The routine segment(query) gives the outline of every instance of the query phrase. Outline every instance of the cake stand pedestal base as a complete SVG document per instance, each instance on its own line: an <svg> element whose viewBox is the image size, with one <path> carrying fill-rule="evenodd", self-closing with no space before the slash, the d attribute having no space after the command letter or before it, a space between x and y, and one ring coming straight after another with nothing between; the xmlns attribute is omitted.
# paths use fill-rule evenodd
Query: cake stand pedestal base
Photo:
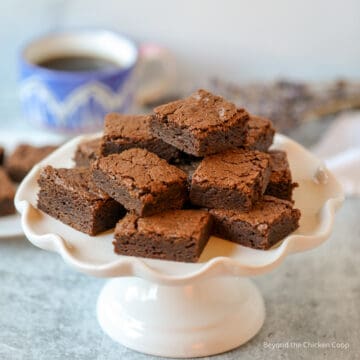
<svg viewBox="0 0 360 360"><path fill-rule="evenodd" d="M157 356L183 358L208 356L228 351L243 344L257 334L263 324L265 316L264 302L261 294L253 282L245 278L219 277L201 281L197 281L184 286L168 286L160 285L134 277L124 277L110 280L103 288L98 299L97 312L99 322L102 328L111 338L127 347L140 352Z"/></svg>

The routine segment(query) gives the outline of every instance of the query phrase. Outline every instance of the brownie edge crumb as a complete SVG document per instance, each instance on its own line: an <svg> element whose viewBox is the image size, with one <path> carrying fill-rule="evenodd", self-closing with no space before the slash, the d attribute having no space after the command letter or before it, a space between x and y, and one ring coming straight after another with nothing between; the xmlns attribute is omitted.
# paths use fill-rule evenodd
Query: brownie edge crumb
<svg viewBox="0 0 360 360"><path fill-rule="evenodd" d="M268 184L271 170L270 165L270 155L254 150L232 149L225 152L205 157L195 171L192 177L190 195L190 200L192 204L208 208L220 208L246 210L251 209L256 202L260 200Z"/></svg>
<svg viewBox="0 0 360 360"><path fill-rule="evenodd" d="M100 155L100 150L101 138L97 138L92 140L84 141L78 144L74 157L74 161L76 166L79 167L89 167L92 161L95 161Z"/></svg>
<svg viewBox="0 0 360 360"><path fill-rule="evenodd" d="M275 130L272 123L269 119L257 116L251 115L249 121L248 120L247 133L242 147L245 149L254 150L264 151L263 152L267 151L272 144L275 133Z"/></svg>
<svg viewBox="0 0 360 360"><path fill-rule="evenodd" d="M4 169L0 167L0 216L4 216L14 214L15 212L14 201L15 191L15 187L12 183L10 179Z"/></svg>
<svg viewBox="0 0 360 360"><path fill-rule="evenodd" d="M19 182L23 180L23 179L32 168L35 165L55 150L56 150L57 146L50 146L52 145L38 147L27 144L19 144L16 148L12 154L6 159L5 167L7 172L11 179L15 182Z"/></svg>
<svg viewBox="0 0 360 360"><path fill-rule="evenodd" d="M3 147L0 146L0 166L3 165L4 161L4 155L5 151Z"/></svg>
<svg viewBox="0 0 360 360"><path fill-rule="evenodd" d="M141 216L148 216L171 209L181 209L187 198L187 175L181 170L174 166L169 164L155 154L140 148L133 148L118 154L113 154L99 159L92 164L92 173L93 179L97 186L108 194L120 203L126 208L135 212Z"/></svg>
<svg viewBox="0 0 360 360"><path fill-rule="evenodd" d="M227 240L229 240L244 246L265 250L268 249L294 231L299 227L299 221L301 214L300 210L293 208L293 204L288 201L269 196L264 196L263 200L258 202L251 211L245 212L235 210L215 209L211 209L210 212L213 216L214 220L213 234Z"/></svg>
<svg viewBox="0 0 360 360"><path fill-rule="evenodd" d="M151 115L127 115L116 113L110 113L105 116L104 131L100 151L102 156L106 156L119 153L132 148L142 148L154 153L160 157L172 163L177 161L179 154L179 150L151 134L150 125Z"/></svg>
<svg viewBox="0 0 360 360"><path fill-rule="evenodd" d="M79 231L83 232L92 236L114 227L117 221L125 215L125 210L119 203L112 199L105 193L97 188L93 182L88 168L75 168L69 169L46 166L41 172L38 181L40 188L37 205L38 209L42 211Z"/></svg>
<svg viewBox="0 0 360 360"><path fill-rule="evenodd" d="M162 213L142 218L130 213L124 218L118 222L115 229L114 250L118 254L168 260L187 262L197 262L209 238L212 224L212 217L206 210L172 210Z"/></svg>
<svg viewBox="0 0 360 360"><path fill-rule="evenodd" d="M156 107L154 110L155 114L151 119L151 131L155 136L189 154L200 157L220 152L230 148L235 148L243 145L247 130L247 123L250 115L243 109L239 109L232 103L227 101L221 97L200 89L189 97Z"/></svg>
<svg viewBox="0 0 360 360"><path fill-rule="evenodd" d="M298 187L298 183L293 183L289 164L286 152L278 150L269 151L270 159L270 164L272 169L268 185L266 189L265 194L289 201L292 201L292 194L294 188Z"/></svg>

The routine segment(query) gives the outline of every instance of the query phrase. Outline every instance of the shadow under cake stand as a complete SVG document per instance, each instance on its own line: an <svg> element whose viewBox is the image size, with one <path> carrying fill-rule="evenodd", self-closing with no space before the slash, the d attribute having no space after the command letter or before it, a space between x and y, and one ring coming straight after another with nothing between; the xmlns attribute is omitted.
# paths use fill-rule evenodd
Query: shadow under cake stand
<svg viewBox="0 0 360 360"><path fill-rule="evenodd" d="M299 229L273 248L266 251L250 249L219 238L211 237L198 263L193 264L116 255L113 251L111 231L92 237L77 231L36 209L36 200L38 189L37 180L41 167L48 164L57 167L73 167L72 158L78 143L100 136L96 134L77 137L61 147L35 167L22 182L16 195L15 204L21 214L24 233L33 244L43 249L59 253L66 262L80 272L97 277L111 278L101 291L97 305L97 316L102 329L113 339L132 349L149 354L170 357L200 357L224 352L239 346L253 337L261 328L265 318L265 312L263 298L256 286L247 277L265 273L280 265L288 254L309 250L319 245L328 238L332 230L335 212L343 202L343 194L340 186L332 174L324 167L323 163L298 144L283 135L276 134L273 149L286 150L294 179L300 186L294 191L295 205L302 213Z"/></svg>

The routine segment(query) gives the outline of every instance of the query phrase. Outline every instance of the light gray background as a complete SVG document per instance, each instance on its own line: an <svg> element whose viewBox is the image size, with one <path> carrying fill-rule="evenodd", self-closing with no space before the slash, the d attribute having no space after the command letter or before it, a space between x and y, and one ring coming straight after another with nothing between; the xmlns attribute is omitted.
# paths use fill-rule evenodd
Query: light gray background
<svg viewBox="0 0 360 360"><path fill-rule="evenodd" d="M185 86L189 83L201 84L211 77L217 76L223 79L236 82L285 76L310 80L325 80L340 76L360 78L360 2L356 0L307 0L299 1L277 0L268 1L264 0L142 0L0 0L0 110L2 114L12 114L11 108L17 107L16 88L16 57L21 44L43 32L66 27L96 26L111 28L130 35L138 42L156 42L169 48L177 58L179 69L179 86ZM3 116L0 122L8 120Z"/></svg>

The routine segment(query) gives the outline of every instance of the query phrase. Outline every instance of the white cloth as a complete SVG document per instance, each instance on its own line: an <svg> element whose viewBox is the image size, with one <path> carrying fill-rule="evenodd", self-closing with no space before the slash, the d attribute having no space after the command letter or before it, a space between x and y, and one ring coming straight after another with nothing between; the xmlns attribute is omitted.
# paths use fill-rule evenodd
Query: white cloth
<svg viewBox="0 0 360 360"><path fill-rule="evenodd" d="M349 196L354 195L360 196L360 112L346 113L339 116L328 129L317 145L313 147L312 152L316 155L324 160L329 170L333 172L343 187L345 194Z"/></svg>

